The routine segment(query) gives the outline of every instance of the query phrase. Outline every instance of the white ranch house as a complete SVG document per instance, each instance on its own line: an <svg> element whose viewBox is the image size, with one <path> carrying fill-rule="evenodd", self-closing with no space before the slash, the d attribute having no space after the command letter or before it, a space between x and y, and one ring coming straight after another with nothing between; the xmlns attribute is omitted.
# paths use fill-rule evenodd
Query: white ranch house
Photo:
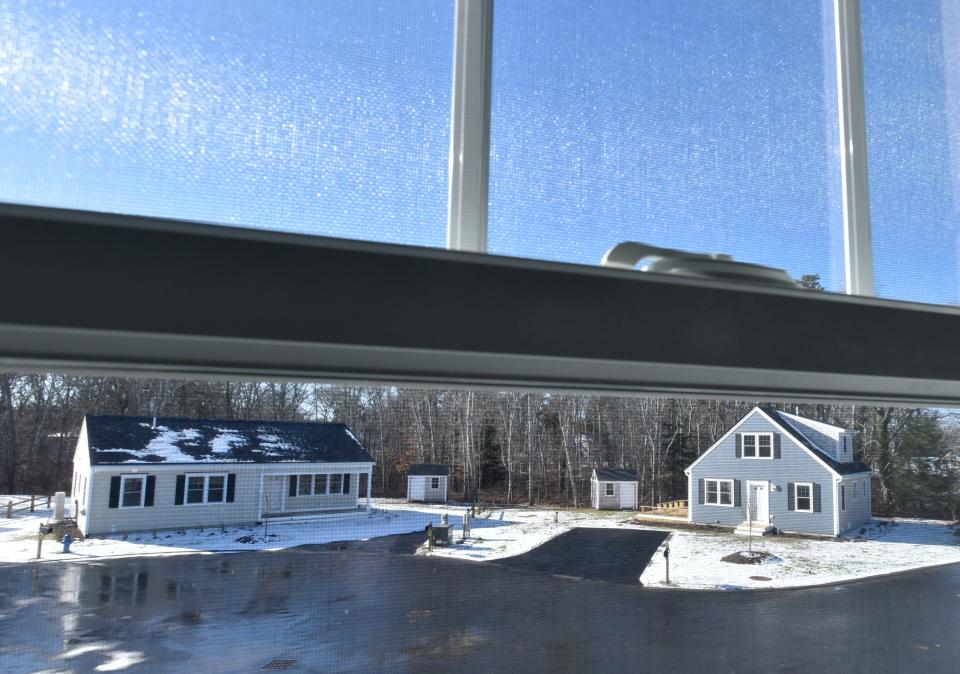
<svg viewBox="0 0 960 674"><path fill-rule="evenodd" d="M741 533L763 534L777 531L836 536L869 522L871 518L871 469L853 456L853 431L769 408L755 407L684 471L688 475L689 522L734 527Z"/></svg>
<svg viewBox="0 0 960 674"><path fill-rule="evenodd" d="M201 420L144 417L85 416L75 452L72 494L78 526L84 535L254 523L270 518L285 518L359 509L361 495L366 497L366 507L369 511L374 460L345 425L301 422Z"/></svg>

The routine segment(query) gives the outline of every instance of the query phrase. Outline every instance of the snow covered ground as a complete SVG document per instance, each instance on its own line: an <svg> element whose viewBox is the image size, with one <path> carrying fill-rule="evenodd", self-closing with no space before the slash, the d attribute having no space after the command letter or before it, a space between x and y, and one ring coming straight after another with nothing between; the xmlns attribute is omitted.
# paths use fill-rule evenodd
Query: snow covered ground
<svg viewBox="0 0 960 674"><path fill-rule="evenodd" d="M771 553L783 561L758 565L738 565L720 561L721 557L747 548L747 539L727 533L674 529L669 538L671 587L739 589L770 587L791 587L829 583L960 561L960 530L938 521L897 519L888 523L880 520L863 535L847 541L815 540L780 537L754 538L754 549ZM236 527L197 529L111 536L75 542L69 555L60 553L61 545L52 539L44 542L42 560L71 561L108 557L280 549L304 544L356 540L423 530L428 523L439 524L445 512L455 529L455 540L460 539L464 506L411 504L395 499L374 499L374 512L344 514L294 522L275 522L266 527ZM480 511L473 521L472 535L466 543L420 551L433 556L485 561L521 554L574 527L625 528L645 530L669 528L632 523L630 513L513 507ZM23 562L35 559L38 526L50 518L50 510L39 510L32 515L19 515L10 520L0 519L0 562ZM666 587L663 551L657 552L640 577L644 585Z"/></svg>

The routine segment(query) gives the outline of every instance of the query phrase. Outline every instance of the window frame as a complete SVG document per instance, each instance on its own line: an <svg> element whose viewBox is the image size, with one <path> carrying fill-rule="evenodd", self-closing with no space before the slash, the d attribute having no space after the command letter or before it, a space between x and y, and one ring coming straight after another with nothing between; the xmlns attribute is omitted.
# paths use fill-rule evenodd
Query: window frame
<svg viewBox="0 0 960 674"><path fill-rule="evenodd" d="M430 478L431 480L430 489L439 489L440 487L440 478L438 477L432 477Z"/></svg>
<svg viewBox="0 0 960 674"><path fill-rule="evenodd" d="M615 488L613 482L605 482L605 496L615 496Z"/></svg>
<svg viewBox="0 0 960 674"><path fill-rule="evenodd" d="M229 479L228 473L223 473L216 472L212 473L186 473L184 483L183 506L222 505L228 503L227 498L227 491ZM218 501L209 500L210 480L211 477L215 478L219 477L223 479L223 485L222 489L223 495L222 499ZM197 478L203 478L203 500L190 502L190 480Z"/></svg>
<svg viewBox="0 0 960 674"><path fill-rule="evenodd" d="M118 507L132 509L145 507L146 487L147 474L131 474L129 475L121 475L119 499ZM125 505L126 484L133 481L139 481L141 486L139 504L135 505Z"/></svg>
<svg viewBox="0 0 960 674"><path fill-rule="evenodd" d="M704 478L704 505L718 506L723 507L734 507L736 499L734 491L735 489L735 480L726 478ZM721 503L721 497L722 491L720 487L721 483L728 483L730 486L729 492L730 498L730 503ZM710 494L709 485L710 481L716 483L716 492L717 502L709 502L709 495Z"/></svg>
<svg viewBox="0 0 960 674"><path fill-rule="evenodd" d="M813 513L814 511L814 491L812 482L794 482L794 512ZM801 486L806 487L809 491L809 495L803 498L809 498L809 509L803 509L799 507L799 490Z"/></svg>
<svg viewBox="0 0 960 674"><path fill-rule="evenodd" d="M774 457L774 433L770 432L751 432L741 434L741 458L750 459L772 460ZM769 456L760 456L760 437L765 437L769 438ZM753 439L754 443L754 448L755 454L751 456L746 455L746 441L748 437Z"/></svg>
<svg viewBox="0 0 960 674"><path fill-rule="evenodd" d="M313 495L324 495L328 494L329 480L329 474L325 473L313 473ZM318 491L318 486L322 481L323 491Z"/></svg>

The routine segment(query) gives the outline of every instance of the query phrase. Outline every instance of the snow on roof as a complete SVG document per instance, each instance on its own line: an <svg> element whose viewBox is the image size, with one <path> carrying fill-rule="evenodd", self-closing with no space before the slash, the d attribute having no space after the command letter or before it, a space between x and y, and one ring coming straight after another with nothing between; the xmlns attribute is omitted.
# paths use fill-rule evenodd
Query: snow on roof
<svg viewBox="0 0 960 674"><path fill-rule="evenodd" d="M86 428L91 464L137 464L310 462L372 463L373 459L344 424L266 421L209 420L90 415L86 417Z"/></svg>

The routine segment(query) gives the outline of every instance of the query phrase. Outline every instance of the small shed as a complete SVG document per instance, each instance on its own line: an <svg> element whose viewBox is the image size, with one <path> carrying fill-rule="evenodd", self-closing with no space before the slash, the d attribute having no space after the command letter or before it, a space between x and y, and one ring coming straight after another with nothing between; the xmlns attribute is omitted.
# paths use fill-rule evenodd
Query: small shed
<svg viewBox="0 0 960 674"><path fill-rule="evenodd" d="M605 468L594 468L591 480L591 490L592 508L597 509L611 509L615 510L626 509L636 509L638 501L638 479L634 474L624 470Z"/></svg>
<svg viewBox="0 0 960 674"><path fill-rule="evenodd" d="M408 478L407 501L412 502L446 502L448 493L449 465L443 464L413 464L408 471Z"/></svg>

